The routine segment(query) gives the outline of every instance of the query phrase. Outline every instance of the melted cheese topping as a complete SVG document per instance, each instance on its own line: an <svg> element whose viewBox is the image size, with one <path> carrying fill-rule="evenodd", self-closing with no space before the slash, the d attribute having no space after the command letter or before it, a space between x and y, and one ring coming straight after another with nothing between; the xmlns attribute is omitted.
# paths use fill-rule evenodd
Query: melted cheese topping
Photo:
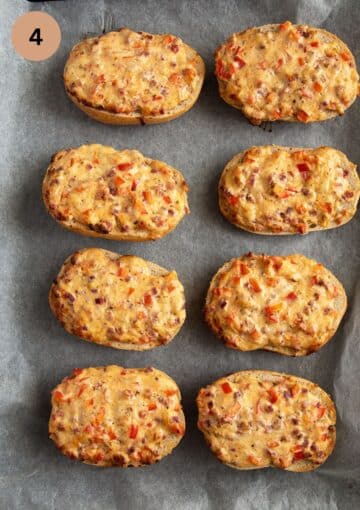
<svg viewBox="0 0 360 510"><path fill-rule="evenodd" d="M176 227L185 214L189 213L187 198L188 187L181 173L163 162L146 158L139 152L135 150L118 151L110 147L93 144L58 152L54 157L44 179L43 188L44 201L51 215L67 228L87 234L122 240L143 240L160 238Z"/></svg>
<svg viewBox="0 0 360 510"><path fill-rule="evenodd" d="M280 257L261 255L249 254L227 263L217 272L212 281L206 298L205 316L206 320L215 333L225 340L226 346L244 351L262 349L274 351L296 356L305 355L318 350L334 335L346 308L346 296L343 287L333 274L322 265L301 255L292 255Z"/></svg>
<svg viewBox="0 0 360 510"><path fill-rule="evenodd" d="M314 469L324 462L334 448L336 434L335 430L336 414L334 406L330 398L320 387L306 380L284 374L279 374L274 372L244 371L223 378L200 390L197 400L199 411L198 425L215 455L223 462L237 468L250 469L274 466L282 469L297 470L307 471Z"/></svg>
<svg viewBox="0 0 360 510"><path fill-rule="evenodd" d="M124 28L117 32L111 32L95 38L86 39L78 44L72 49L64 71L64 80L67 91L85 105L110 112L143 116L168 114L190 101L200 88L203 80L202 68L199 68L199 55L179 38L172 35L154 35L143 32L137 32Z"/></svg>
<svg viewBox="0 0 360 510"><path fill-rule="evenodd" d="M326 31L303 25L292 25L289 21L282 24L254 28L233 35L216 51L216 75L219 81L220 93L224 100L233 106L240 109L255 125L263 121L290 120L306 122L323 120L343 113L355 100L358 93L358 83L359 79L354 58L347 46L334 35Z"/></svg>
<svg viewBox="0 0 360 510"><path fill-rule="evenodd" d="M180 329L185 319L185 305L184 290L174 270L170 272L135 256L121 256L106 250L91 248L76 253L65 261L50 291L50 304L54 314L68 332L89 341L121 349L145 350L168 343Z"/></svg>
<svg viewBox="0 0 360 510"><path fill-rule="evenodd" d="M180 402L181 397L179 389L174 381L164 373L153 368L143 369L127 369L117 366L75 369L72 376L64 379L52 392L52 409L49 424L50 437L64 454L74 459L100 466L109 466L116 465L124 467L151 464L168 455L179 442L185 431L185 421Z"/></svg>
<svg viewBox="0 0 360 510"><path fill-rule="evenodd" d="M221 211L228 220L241 228L260 233L305 233L311 230L334 228L347 222L354 216L360 192L360 181L356 171L356 166L350 162L342 152L328 147L313 149L290 149L272 146L263 146L252 148L237 156L225 167L219 183L219 200Z"/></svg>

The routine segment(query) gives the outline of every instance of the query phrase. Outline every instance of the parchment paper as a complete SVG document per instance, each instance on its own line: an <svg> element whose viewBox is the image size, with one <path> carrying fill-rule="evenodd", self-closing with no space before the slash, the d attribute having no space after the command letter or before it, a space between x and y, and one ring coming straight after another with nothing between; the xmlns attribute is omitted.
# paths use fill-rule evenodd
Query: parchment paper
<svg viewBox="0 0 360 510"><path fill-rule="evenodd" d="M125 1L85 0L31 4L23 0L2 1L1 64L1 267L0 321L1 325L1 405L0 506L1 510L26 509L150 510L347 509L360 508L360 400L359 377L360 362L359 333L360 286L359 279L359 216L340 229L305 236L267 237L245 233L228 224L218 212L216 186L221 170L234 154L253 144L276 144L290 146L331 145L345 152L354 163L360 161L359 125L359 101L342 118L311 125L275 123L270 130L252 126L236 111L219 99L213 71L213 51L228 35L251 26L287 20L321 26L339 35L357 55L359 48L359 0L217 1ZM302 253L325 264L343 282L349 299L349 309L335 337L319 353L296 359L265 352L242 353L225 348L203 324L201 311L210 277L226 260L249 251L275 254ZM224 374L250 368L283 371L314 380L334 396L338 412L338 438L335 451L323 467L309 474L294 474L272 469L241 472L222 465L209 451L196 427L197 412L194 400L199 388ZM154 366L167 372L181 386L188 430L178 448L159 464L141 469L102 469L74 462L59 454L47 436L50 390L75 367L111 364L130 366ZM190 214L171 234L156 242L135 244L86 238L63 230L47 215L41 199L41 181L51 155L60 148L96 142L120 148L136 148L151 157L165 161L182 170L190 186ZM200 52L207 64L207 77L199 101L190 112L169 124L140 127L106 126L89 119L66 98L61 77L67 53L80 38L123 26L151 32L176 33ZM136 254L166 267L176 269L186 289L188 319L178 336L166 347L143 353L119 351L86 343L64 332L49 310L47 299L49 286L65 258L76 249L94 245L122 253ZM58 52L46 62L34 63L23 61L10 46L10 29L16 17L28 9L42 9L55 16L62 29L62 43Z"/></svg>

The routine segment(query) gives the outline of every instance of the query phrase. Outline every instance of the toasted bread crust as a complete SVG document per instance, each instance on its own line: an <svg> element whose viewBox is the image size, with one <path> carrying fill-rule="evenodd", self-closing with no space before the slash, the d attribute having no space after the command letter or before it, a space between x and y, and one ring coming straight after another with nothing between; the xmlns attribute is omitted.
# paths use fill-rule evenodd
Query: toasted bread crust
<svg viewBox="0 0 360 510"><path fill-rule="evenodd" d="M358 94L359 80L354 57L346 44L336 36L324 30L304 25L292 25L289 21L281 24L272 24L253 28L234 34L218 48L215 54L216 72L221 97L229 104L238 109L254 124L277 120L306 122L323 121L342 114L355 100Z"/></svg>
<svg viewBox="0 0 360 510"><path fill-rule="evenodd" d="M44 202L49 212L61 225L70 230L84 235L124 241L143 241L159 239L173 230L189 210L187 198L188 187L181 172L163 162L144 157L141 153L135 150L118 151L112 148L98 144L93 144L60 151L54 155L44 177L42 191Z"/></svg>
<svg viewBox="0 0 360 510"><path fill-rule="evenodd" d="M174 270L170 272L155 264L134 256L121 256L110 251L94 248L88 248L74 253L64 263L50 290L49 297L50 308L66 331L85 340L118 349L143 351L164 345L171 341L181 328L186 316L184 290Z"/></svg>
<svg viewBox="0 0 360 510"><path fill-rule="evenodd" d="M198 426L211 450L219 460L231 467L244 470L271 467L297 472L311 471L323 464L333 450L336 439L336 412L334 404L328 394L317 385L305 379L290 375L276 372L259 370L251 370L238 372L222 378L200 390L196 400L199 412Z"/></svg>
<svg viewBox="0 0 360 510"><path fill-rule="evenodd" d="M116 32L111 32L96 38L87 39L77 44L73 49L65 66L64 75L65 89L70 99L83 111L95 120L109 124L151 124L169 121L187 112L195 103L200 93L205 75L205 63L195 50L173 35L167 34L158 35L132 31L124 27ZM98 73L98 67L101 63L102 73L97 75L85 72L80 64L83 60ZM161 75L155 73L161 69Z"/></svg>
<svg viewBox="0 0 360 510"><path fill-rule="evenodd" d="M114 366L76 369L70 377L66 377L52 392L52 408L49 423L49 435L61 452L70 458L101 467L117 466L122 467L138 467L155 463L170 453L177 446L185 432L185 420L181 405L181 394L174 380L165 373L153 368L126 368Z"/></svg>
<svg viewBox="0 0 360 510"><path fill-rule="evenodd" d="M234 156L224 169L221 175L218 186L220 210L227 220L239 228L254 233L266 235L275 235L304 234L313 231L332 229L344 225L355 216L360 193L360 181L354 164L350 162L342 152L330 147L309 148L287 147L270 145L252 147Z"/></svg>
<svg viewBox="0 0 360 510"><path fill-rule="evenodd" d="M346 310L347 300L343 287L333 274L322 265L313 260L298 254L281 257L277 256L258 255L250 253L237 259L233 259L222 266L211 280L205 303L204 314L205 320L214 333L222 339L227 347L244 351L263 349L291 356L304 356L316 351L325 345L335 333Z"/></svg>

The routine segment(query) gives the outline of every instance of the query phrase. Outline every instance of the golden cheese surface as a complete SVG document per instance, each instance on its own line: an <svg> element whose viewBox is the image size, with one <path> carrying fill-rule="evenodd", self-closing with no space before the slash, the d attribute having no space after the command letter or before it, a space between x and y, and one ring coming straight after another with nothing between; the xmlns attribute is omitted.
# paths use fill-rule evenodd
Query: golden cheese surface
<svg viewBox="0 0 360 510"><path fill-rule="evenodd" d="M336 412L332 400L320 387L309 381L290 375L267 371L258 371L254 370L235 373L221 379L200 390L197 399L199 413L198 426L214 454L224 463L239 469L252 469L272 467L294 471L310 471L323 464L334 448L336 437Z"/></svg>
<svg viewBox="0 0 360 510"><path fill-rule="evenodd" d="M54 314L68 332L88 341L120 349L135 350L145 350L166 344L175 336L180 329L186 317L184 290L175 271L169 271L139 257L133 256L122 256L106 250L94 248L88 248L75 253L65 261L50 290L49 301Z"/></svg>
<svg viewBox="0 0 360 510"><path fill-rule="evenodd" d="M60 224L69 229L86 235L106 237L111 239L140 241L160 238L175 228L179 222L189 211L187 196L188 187L181 173L163 162L144 157L141 153L135 150L126 150L118 151L110 147L97 144L91 144L72 149L64 150L55 154L43 180L43 198L49 212Z"/></svg>
<svg viewBox="0 0 360 510"><path fill-rule="evenodd" d="M252 28L240 33L235 33L223 44L218 49L215 55L216 75L218 79L220 95L229 104L239 109L256 125L264 121L282 120L306 122L321 121L343 113L355 100L358 94L359 78L354 57L347 46L338 37L324 30L304 25L294 25L288 21L281 24L275 24Z"/></svg>
<svg viewBox="0 0 360 510"><path fill-rule="evenodd" d="M181 397L179 389L174 380L164 373L153 368L125 368L113 365L102 367L75 369L72 375L64 379L52 392L52 408L49 423L49 435L63 454L86 463L104 467L108 466L137 467L157 462L172 451L180 441L185 431L185 420L181 405Z"/></svg>
<svg viewBox="0 0 360 510"><path fill-rule="evenodd" d="M302 255L274 256L250 254L233 259L222 266L212 279L207 295L205 307L205 319L213 331L225 342L226 346L244 351L263 349L295 356L306 355L318 350L334 335L345 312L347 304L346 294L341 284L332 273L321 264Z"/></svg>
<svg viewBox="0 0 360 510"><path fill-rule="evenodd" d="M83 104L97 109L120 114L138 115L142 117L170 114L190 102L201 86L203 79L203 69L199 64L200 56L179 38L170 34L153 34L132 31L126 27L116 32L112 32L93 38L83 40L72 49L64 71L64 81L67 92Z"/></svg>
<svg viewBox="0 0 360 510"><path fill-rule="evenodd" d="M342 152L329 147L322 147L314 149L291 148L268 145L253 147L237 155L226 165L219 182L219 203L221 211L229 221L239 227L256 233L271 234L279 234L306 233L313 230L335 228L348 222L355 214L360 192L360 181L354 164L350 162Z"/></svg>

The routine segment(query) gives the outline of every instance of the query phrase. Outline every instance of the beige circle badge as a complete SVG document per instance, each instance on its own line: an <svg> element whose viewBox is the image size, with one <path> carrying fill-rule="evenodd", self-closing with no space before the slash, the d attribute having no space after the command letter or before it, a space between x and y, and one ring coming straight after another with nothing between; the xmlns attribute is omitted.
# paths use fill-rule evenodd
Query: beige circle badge
<svg viewBox="0 0 360 510"><path fill-rule="evenodd" d="M47 13L38 11L33 11L22 15L17 18L12 28L12 42L15 49L23 58L33 61L40 61L48 59L56 52L59 47L61 39L61 30L56 20Z"/></svg>

